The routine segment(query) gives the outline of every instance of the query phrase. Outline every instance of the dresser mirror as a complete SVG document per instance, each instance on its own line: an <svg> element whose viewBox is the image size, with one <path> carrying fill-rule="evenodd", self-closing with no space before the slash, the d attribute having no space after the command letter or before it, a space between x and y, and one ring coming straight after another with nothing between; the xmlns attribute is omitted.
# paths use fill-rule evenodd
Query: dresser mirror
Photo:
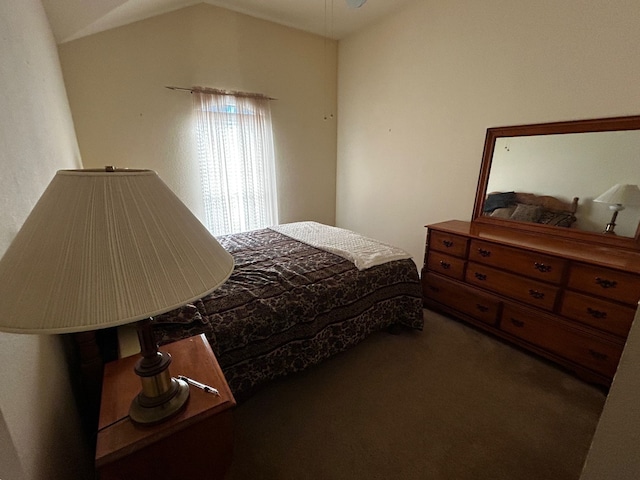
<svg viewBox="0 0 640 480"><path fill-rule="evenodd" d="M640 248L640 193L635 186L640 186L640 116L598 119L505 127L489 128L487 132L473 216L474 223L495 225L635 249ZM611 195L602 196L616 186L631 185L628 204L621 207L611 202Z"/></svg>

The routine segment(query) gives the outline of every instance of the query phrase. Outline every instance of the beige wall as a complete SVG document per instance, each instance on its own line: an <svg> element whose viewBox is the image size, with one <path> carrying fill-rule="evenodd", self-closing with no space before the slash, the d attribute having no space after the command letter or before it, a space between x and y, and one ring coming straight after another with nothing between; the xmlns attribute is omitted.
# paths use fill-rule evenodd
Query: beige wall
<svg viewBox="0 0 640 480"><path fill-rule="evenodd" d="M487 127L566 120L640 114L640 57L636 46L640 44L640 19L637 0L579 0L526 2L507 0L452 0L432 2L417 0L398 14L339 43L339 100L337 196L337 224L398 244L411 252L419 265L424 251L424 224L455 218L470 220L481 159L485 132ZM584 479L640 478L638 430L640 423L640 385L638 379L639 326L637 318L598 429L584 475Z"/></svg>
<svg viewBox="0 0 640 480"><path fill-rule="evenodd" d="M487 127L634 114L640 113L640 59L636 46L640 43L640 19L636 0L576 0L558 1L465 0L429 1L416 0L396 15L339 43L337 224L398 244L411 252L420 265L424 251L424 224L455 218L470 220L486 132Z"/></svg>
<svg viewBox="0 0 640 480"><path fill-rule="evenodd" d="M320 37L208 5L201 4L60 45L59 52L81 152L86 168L111 165L154 169L196 214L203 218L198 176L196 142L191 123L191 99L188 93L166 90L167 85L186 87L197 85L263 93L278 99L272 103L277 170L280 221L314 220L334 224L335 214L336 120L323 120L325 111L335 111L336 65L336 44Z"/></svg>
<svg viewBox="0 0 640 480"><path fill-rule="evenodd" d="M40 0L4 0L0 5L0 60L0 163L2 170L0 177L0 256L5 251L40 195L58 169L81 167L80 159L54 41ZM69 382L60 337L54 336L0 334L0 478L8 480L19 479L38 480L90 478L91 458L83 439Z"/></svg>

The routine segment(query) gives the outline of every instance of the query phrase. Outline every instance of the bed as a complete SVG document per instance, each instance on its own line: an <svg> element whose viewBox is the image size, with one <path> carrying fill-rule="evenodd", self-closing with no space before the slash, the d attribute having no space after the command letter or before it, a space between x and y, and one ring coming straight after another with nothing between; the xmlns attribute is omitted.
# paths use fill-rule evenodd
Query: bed
<svg viewBox="0 0 640 480"><path fill-rule="evenodd" d="M575 197L569 202L557 198L552 196L513 191L511 192L495 192L488 194L483 207L483 214L503 219L536 223L570 228L576 220L576 213L578 206L579 198Z"/></svg>
<svg viewBox="0 0 640 480"><path fill-rule="evenodd" d="M422 295L416 265L405 252L347 231L310 222L299 223L219 237L219 242L234 256L235 268L229 280L211 294L179 309L154 318L152 322L159 345L203 333L210 343L237 401L243 401L262 385L274 379L305 369L355 345L374 332L398 325L419 330L423 328ZM328 230L350 241L355 239L356 253L335 245L332 238L318 242L314 232Z"/></svg>

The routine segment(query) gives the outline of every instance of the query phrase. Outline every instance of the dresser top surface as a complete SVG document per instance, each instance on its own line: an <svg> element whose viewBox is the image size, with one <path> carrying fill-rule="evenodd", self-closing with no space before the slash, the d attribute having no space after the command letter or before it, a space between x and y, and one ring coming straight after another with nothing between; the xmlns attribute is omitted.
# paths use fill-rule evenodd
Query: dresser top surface
<svg viewBox="0 0 640 480"><path fill-rule="evenodd" d="M554 255L577 261L581 261L640 274L640 252L572 240L564 238L538 234L485 225L481 225L466 221L451 220L444 222L427 225L428 229L440 231L476 239L484 240Z"/></svg>

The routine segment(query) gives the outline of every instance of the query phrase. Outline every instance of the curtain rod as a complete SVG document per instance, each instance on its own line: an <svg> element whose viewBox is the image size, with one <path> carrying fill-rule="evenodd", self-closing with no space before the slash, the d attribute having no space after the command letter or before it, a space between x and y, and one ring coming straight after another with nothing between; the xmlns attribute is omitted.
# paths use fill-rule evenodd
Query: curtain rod
<svg viewBox="0 0 640 480"><path fill-rule="evenodd" d="M270 100L276 100L278 99L267 96L263 94L246 92L230 90L226 90L206 87L200 87L196 86L189 88L183 87L169 86L165 86L165 88L176 91L179 90L184 91L188 91L191 93L195 92L208 93L223 95L228 95L240 97L256 98Z"/></svg>

